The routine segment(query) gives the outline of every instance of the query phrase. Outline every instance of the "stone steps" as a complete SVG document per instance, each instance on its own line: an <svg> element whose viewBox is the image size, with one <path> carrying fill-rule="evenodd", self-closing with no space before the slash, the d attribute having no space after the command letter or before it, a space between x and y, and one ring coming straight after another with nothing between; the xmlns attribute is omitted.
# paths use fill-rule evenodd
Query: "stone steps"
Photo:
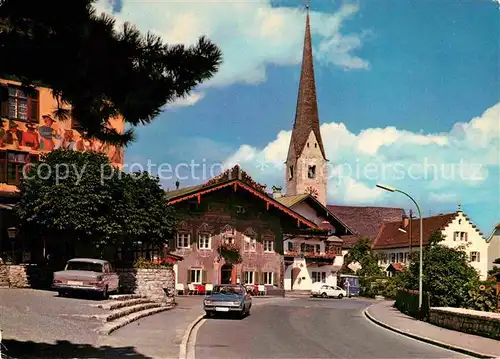
<svg viewBox="0 0 500 359"><path fill-rule="evenodd" d="M111 300L115 300L119 301L126 300L135 299L144 298L144 297L138 294L118 294L116 295L110 295L109 298Z"/></svg>
<svg viewBox="0 0 500 359"><path fill-rule="evenodd" d="M122 317L116 319L110 322L107 322L103 327L98 330L98 333L102 335L109 335L114 331L130 323L142 318L165 311L173 308L174 305L170 306L164 305L164 306L153 308L132 313Z"/></svg>
<svg viewBox="0 0 500 359"><path fill-rule="evenodd" d="M116 310L114 310L110 313L102 317L105 322L110 322L115 320L126 316L131 314L147 310L154 308L166 307L166 305L161 303L150 302L148 303L143 303L135 305L129 306Z"/></svg>
<svg viewBox="0 0 500 359"><path fill-rule="evenodd" d="M139 304L148 303L152 302L151 301L151 300L147 298L137 298L137 299L115 300L110 301L103 304L99 304L95 305L95 307L107 310L113 310L131 306Z"/></svg>

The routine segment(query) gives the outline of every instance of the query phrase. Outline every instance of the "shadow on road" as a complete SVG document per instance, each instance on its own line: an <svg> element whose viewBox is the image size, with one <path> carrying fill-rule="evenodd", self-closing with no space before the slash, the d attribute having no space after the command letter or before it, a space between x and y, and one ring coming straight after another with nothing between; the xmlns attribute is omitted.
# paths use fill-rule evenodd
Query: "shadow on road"
<svg viewBox="0 0 500 359"><path fill-rule="evenodd" d="M25 342L11 339L4 339L2 342L2 358L13 359L35 359L90 358L117 358L153 359L139 353L132 347L110 347L108 346L96 347L86 344L75 344L68 341L57 341L56 344L40 343L29 341Z"/></svg>

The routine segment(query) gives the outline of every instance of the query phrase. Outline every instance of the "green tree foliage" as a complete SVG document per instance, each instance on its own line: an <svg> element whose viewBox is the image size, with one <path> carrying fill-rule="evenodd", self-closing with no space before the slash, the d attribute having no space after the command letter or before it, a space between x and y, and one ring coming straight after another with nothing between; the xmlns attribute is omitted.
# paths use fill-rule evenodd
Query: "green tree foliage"
<svg viewBox="0 0 500 359"><path fill-rule="evenodd" d="M477 287L479 282L479 277L474 268L469 265L469 261L466 253L460 248L455 249L444 246L440 243L444 238L440 232L434 232L429 239L429 246L423 249L423 290L430 295L431 306L442 306L461 307L466 306L470 289ZM418 252L411 253L411 263L408 269L403 272L398 279L403 287L406 289L418 290L420 257Z"/></svg>
<svg viewBox="0 0 500 359"><path fill-rule="evenodd" d="M348 268L348 265L352 263L359 263L361 267L356 274L362 276L380 276L381 272L380 268L378 264L378 256L372 251L371 247L371 243L369 239L365 237L359 239L356 244L351 248L347 254L344 259L344 268Z"/></svg>
<svg viewBox="0 0 500 359"><path fill-rule="evenodd" d="M144 241L158 245L166 242L175 229L175 218L172 207L167 206L162 190L157 179L146 173L127 174L113 168L105 155L99 153L56 150L45 155L40 163L34 163L29 170L27 180L20 184L21 198L16 208L22 230L28 238L38 239L44 237L77 241L86 246L117 245L128 245L134 241Z"/></svg>
<svg viewBox="0 0 500 359"><path fill-rule="evenodd" d="M120 114L126 123L133 126L150 123L160 112L164 105L189 94L192 89L215 74L222 61L221 51L205 37L201 37L195 46L187 47L180 45L171 46L163 43L162 39L150 33L142 34L132 25L127 23L118 31L115 26L115 20L109 16L96 13L93 4L96 0L82 0L62 1L0 0L0 76L12 76L20 80L29 90L33 84L40 83L52 89L59 106L55 116L65 120L70 116L77 121L88 135L113 144L126 144L134 138L132 129L122 134L108 127L109 119ZM65 110L69 104L72 111Z"/></svg>

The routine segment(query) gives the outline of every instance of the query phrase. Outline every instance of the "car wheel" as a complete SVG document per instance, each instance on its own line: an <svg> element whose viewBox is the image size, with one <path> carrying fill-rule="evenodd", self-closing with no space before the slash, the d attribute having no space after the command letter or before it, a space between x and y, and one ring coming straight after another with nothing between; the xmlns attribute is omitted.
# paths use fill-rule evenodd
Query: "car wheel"
<svg viewBox="0 0 500 359"><path fill-rule="evenodd" d="M342 299L343 298L343 294L339 294L338 297L338 299Z"/></svg>
<svg viewBox="0 0 500 359"><path fill-rule="evenodd" d="M58 296L60 297L64 297L65 295L66 294L62 291L58 291Z"/></svg>
<svg viewBox="0 0 500 359"><path fill-rule="evenodd" d="M327 298L327 294L326 293L322 293L321 296L323 298Z"/></svg>
<svg viewBox="0 0 500 359"><path fill-rule="evenodd" d="M209 311L206 311L205 317L206 316L208 318L212 317L213 315L213 313Z"/></svg>

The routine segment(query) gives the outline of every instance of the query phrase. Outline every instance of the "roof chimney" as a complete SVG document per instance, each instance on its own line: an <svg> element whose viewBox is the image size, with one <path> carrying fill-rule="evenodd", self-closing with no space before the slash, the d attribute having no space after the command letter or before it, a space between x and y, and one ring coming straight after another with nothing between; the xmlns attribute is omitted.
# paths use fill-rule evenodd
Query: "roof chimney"
<svg viewBox="0 0 500 359"><path fill-rule="evenodd" d="M409 218L405 213L402 217L402 227L403 229L407 228L407 227L409 224Z"/></svg>
<svg viewBox="0 0 500 359"><path fill-rule="evenodd" d="M273 193L272 195L274 199L277 199L282 197L282 187L280 186L273 186L272 189Z"/></svg>

